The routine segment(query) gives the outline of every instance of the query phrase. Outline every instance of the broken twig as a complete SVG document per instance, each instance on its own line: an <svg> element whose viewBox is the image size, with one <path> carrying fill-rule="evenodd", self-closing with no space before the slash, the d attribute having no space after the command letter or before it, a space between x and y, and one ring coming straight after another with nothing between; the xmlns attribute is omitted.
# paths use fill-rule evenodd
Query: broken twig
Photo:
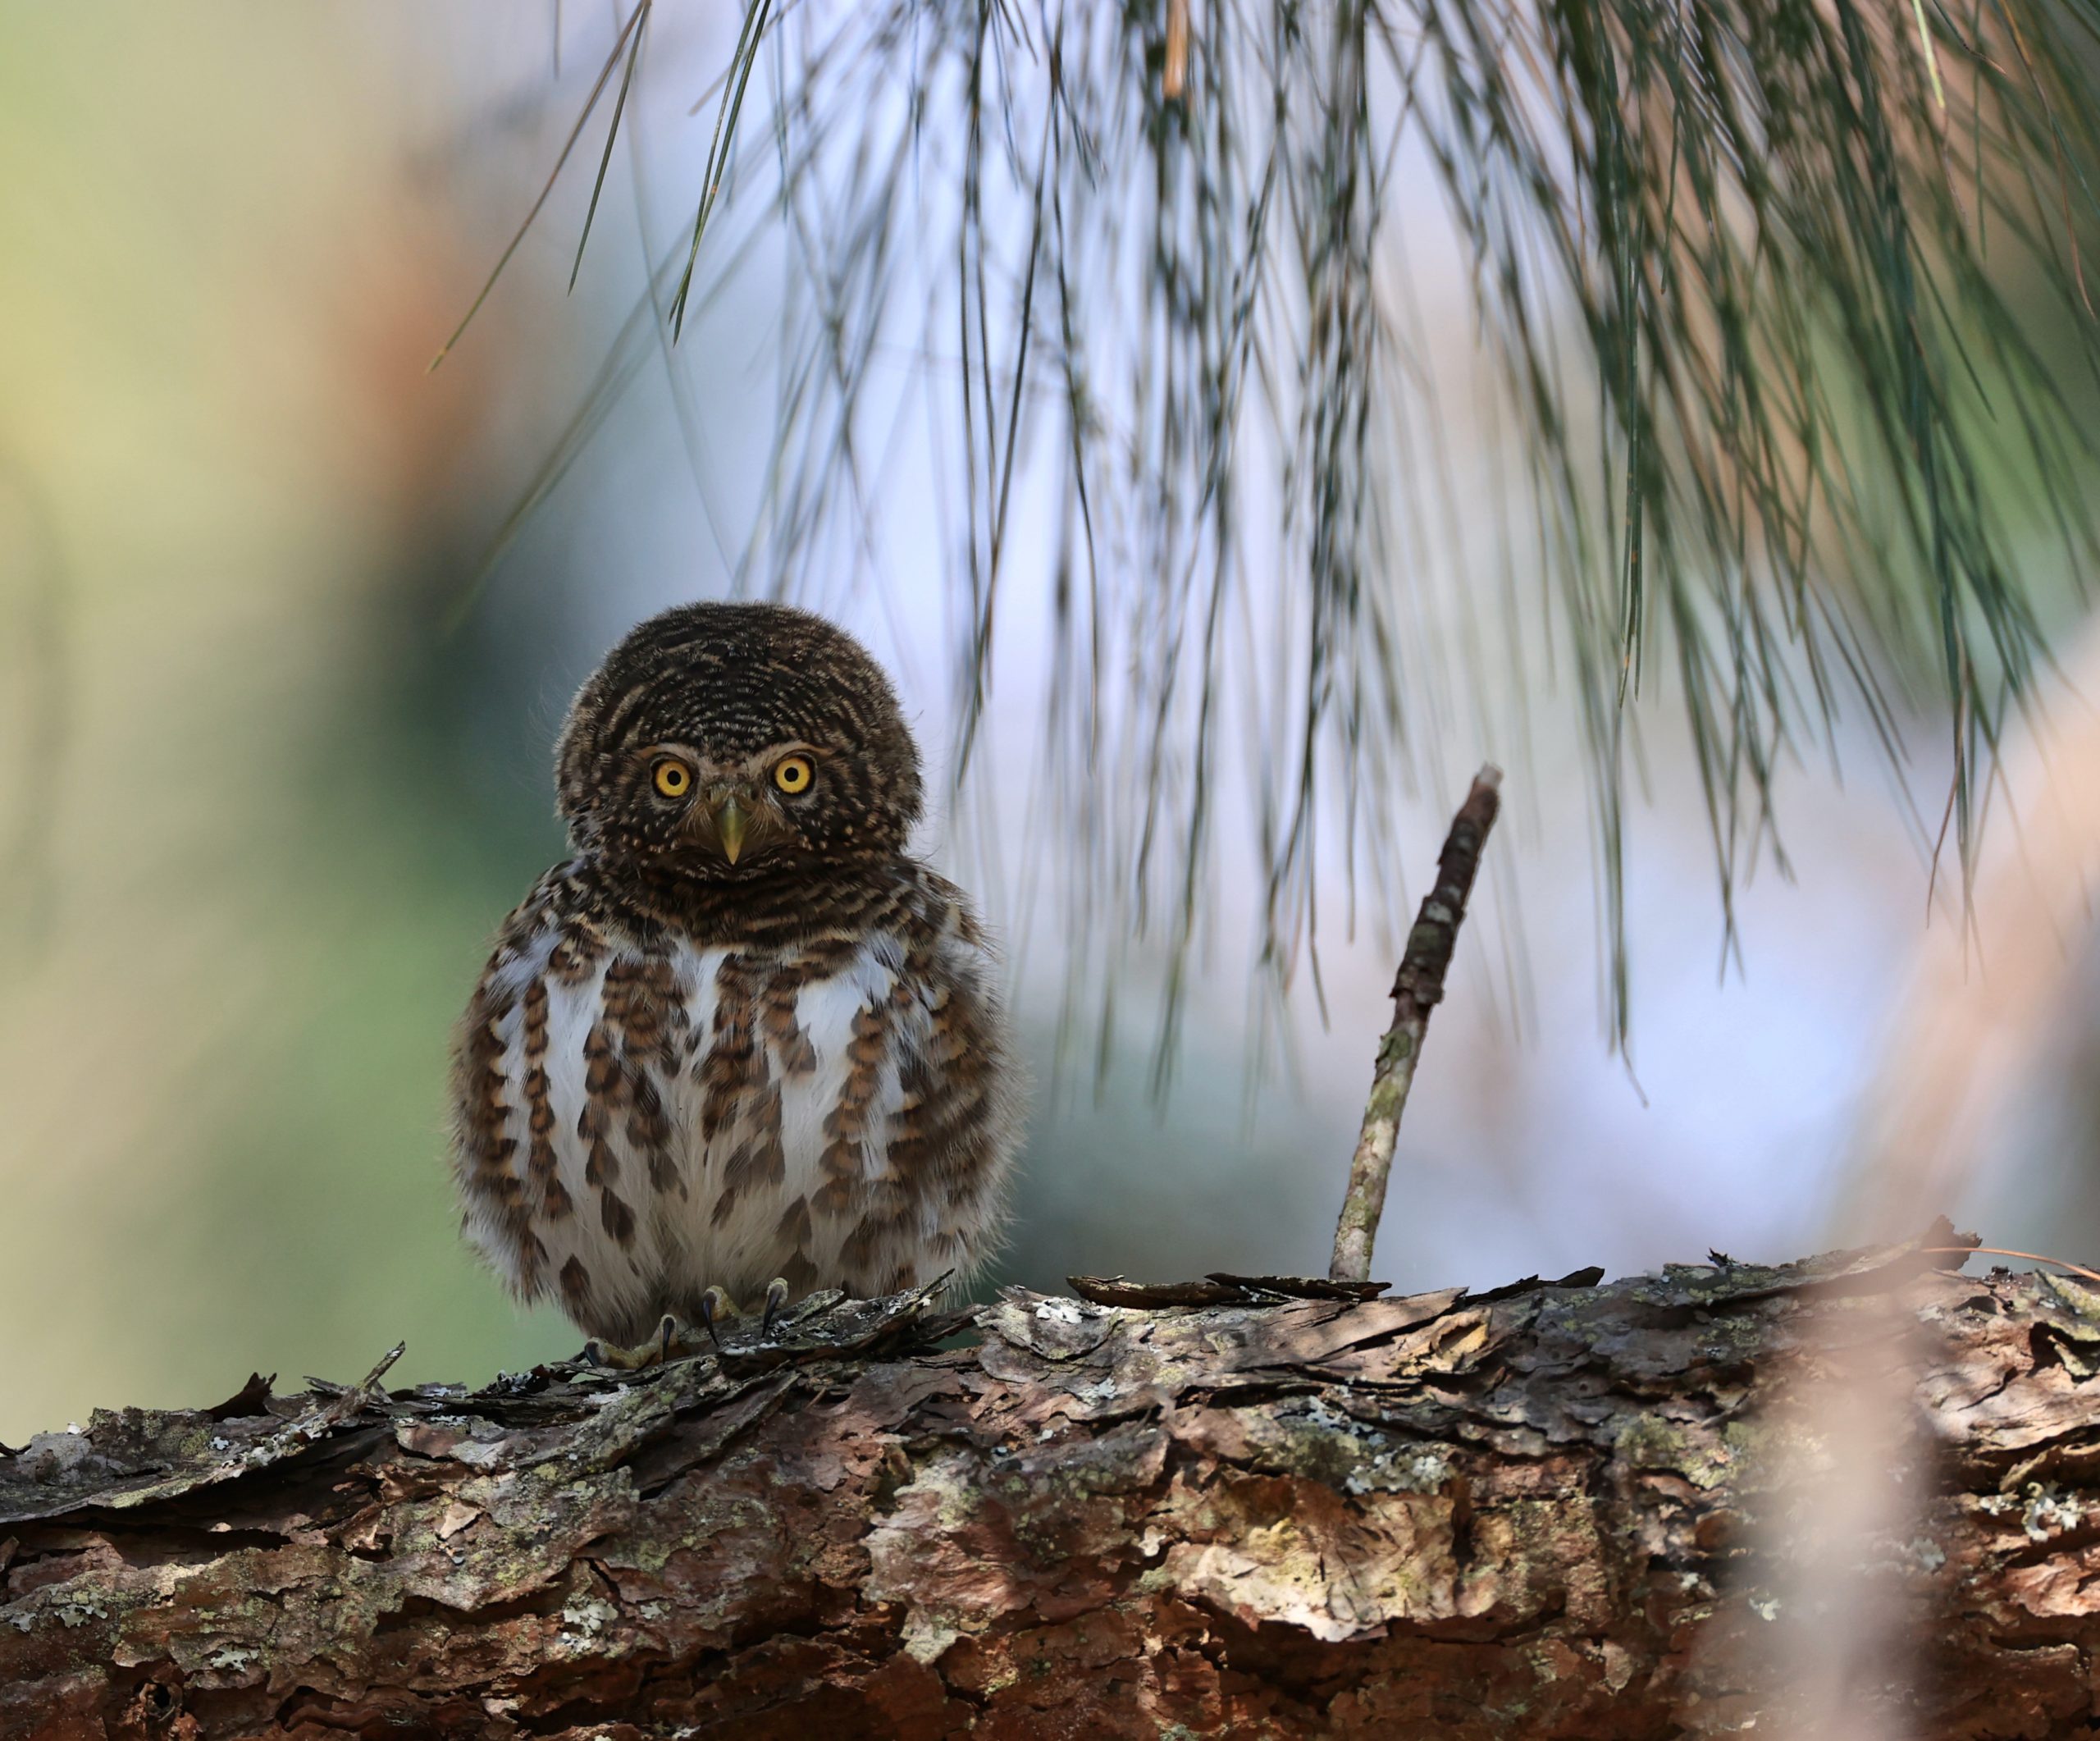
<svg viewBox="0 0 2100 1741"><path fill-rule="evenodd" d="M1352 1158L1347 1195L1339 1218L1329 1274L1336 1282L1367 1281L1372 1249L1386 1193L1396 1138L1431 1012L1444 995L1444 983L1485 841L1499 809L1500 769L1484 765L1451 825L1440 857L1436 884L1423 902L1408 936L1394 985L1395 1021L1381 1043L1359 1139Z"/></svg>

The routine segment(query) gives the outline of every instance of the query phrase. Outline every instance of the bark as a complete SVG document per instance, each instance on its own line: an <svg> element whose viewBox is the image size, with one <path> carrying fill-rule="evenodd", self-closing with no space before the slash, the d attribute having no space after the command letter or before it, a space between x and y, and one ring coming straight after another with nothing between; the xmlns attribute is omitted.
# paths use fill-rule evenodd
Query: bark
<svg viewBox="0 0 2100 1741"><path fill-rule="evenodd" d="M123 1410L0 1457L0 1733L10 1737L1659 1737L1739 1727L1770 1698L1743 1643L1779 1634L1776 1566L1787 1552L1784 1466L1801 1451L1788 1382L1892 1357L1876 1323L1911 1322L1917 1455L1888 1474L1920 1497L1923 1513L1860 1547L1860 1561L1926 1651L1877 1691L1928 1735L2088 1734L2099 1659L2100 1295L2058 1277L1949 1273L1915 1245L1774 1268L1719 1262L1591 1288L1531 1282L1493 1293L1134 1309L1012 1292L983 1312L972 1346L926 1346L956 1327L915 1295L801 1316L776 1347L732 1336L728 1350L635 1375L559 1367L463 1387L321 1389L281 1398L260 1379L209 1411Z"/></svg>

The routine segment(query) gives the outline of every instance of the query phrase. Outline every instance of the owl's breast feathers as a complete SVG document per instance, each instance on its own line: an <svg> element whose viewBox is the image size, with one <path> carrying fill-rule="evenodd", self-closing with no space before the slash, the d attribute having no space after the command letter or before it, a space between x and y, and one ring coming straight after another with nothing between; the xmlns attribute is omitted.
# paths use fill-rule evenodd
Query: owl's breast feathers
<svg viewBox="0 0 2100 1741"><path fill-rule="evenodd" d="M837 924L813 923L808 912L726 933L623 910L580 861L550 871L508 921L462 1022L454 1058L455 1167L468 1236L523 1300L553 1297L586 1332L635 1342L668 1310L692 1322L710 1284L749 1300L778 1275L797 1293L834 1283L863 1295L890 1291L981 1262L997 1240L1000 1199L1017 1136L1012 1073L988 948L959 889L909 862Z"/></svg>

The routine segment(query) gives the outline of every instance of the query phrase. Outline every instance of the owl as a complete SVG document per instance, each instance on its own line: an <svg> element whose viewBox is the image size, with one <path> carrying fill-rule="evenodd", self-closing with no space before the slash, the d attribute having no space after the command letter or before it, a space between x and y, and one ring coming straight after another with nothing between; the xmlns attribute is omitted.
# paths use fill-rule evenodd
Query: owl
<svg viewBox="0 0 2100 1741"><path fill-rule="evenodd" d="M571 855L541 877L504 923L457 1030L453 1076L454 1168L467 1236L523 1302L551 1298L587 1337L625 1348L765 1297L767 1325L785 1300L826 1286L871 1296L972 1269L995 1245L1019 1133L1019 1097L992 947L965 893L910 855L907 839L921 808L920 757L887 676L855 639L814 615L773 604L702 603L669 610L631 631L578 693L556 744L555 785Z"/></svg>

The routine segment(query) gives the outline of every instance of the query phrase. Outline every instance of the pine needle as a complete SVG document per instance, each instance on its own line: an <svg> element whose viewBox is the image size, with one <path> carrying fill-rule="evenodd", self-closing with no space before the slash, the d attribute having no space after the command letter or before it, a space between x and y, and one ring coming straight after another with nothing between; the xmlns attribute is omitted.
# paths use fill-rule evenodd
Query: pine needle
<svg viewBox="0 0 2100 1741"><path fill-rule="evenodd" d="M631 38L626 65L577 249L567 289L573 293L600 199L646 31L645 18L654 0L637 0L636 15L622 34Z"/></svg>
<svg viewBox="0 0 2100 1741"><path fill-rule="evenodd" d="M543 208L614 71L620 63L622 52L648 10L648 0L643 0L623 28L541 190L467 312L429 364L427 372L435 372L455 346L486 300ZM611 139L609 135L607 150L609 155Z"/></svg>

